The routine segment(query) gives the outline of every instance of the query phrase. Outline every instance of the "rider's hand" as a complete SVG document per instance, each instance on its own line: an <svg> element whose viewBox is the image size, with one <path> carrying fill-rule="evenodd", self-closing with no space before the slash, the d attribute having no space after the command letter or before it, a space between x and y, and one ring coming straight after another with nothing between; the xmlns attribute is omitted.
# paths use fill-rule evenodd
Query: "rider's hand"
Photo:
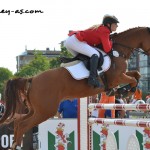
<svg viewBox="0 0 150 150"><path fill-rule="evenodd" d="M113 49L111 49L107 54L107 55L112 56L113 56Z"/></svg>

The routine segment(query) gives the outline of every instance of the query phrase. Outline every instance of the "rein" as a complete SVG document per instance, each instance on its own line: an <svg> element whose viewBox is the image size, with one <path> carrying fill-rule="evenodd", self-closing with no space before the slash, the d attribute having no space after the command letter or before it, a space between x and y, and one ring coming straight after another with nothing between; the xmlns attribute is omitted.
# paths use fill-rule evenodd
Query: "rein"
<svg viewBox="0 0 150 150"><path fill-rule="evenodd" d="M133 51L135 49L133 48L123 44L114 42L113 44L114 44L124 47Z"/></svg>
<svg viewBox="0 0 150 150"><path fill-rule="evenodd" d="M115 42L114 44L121 46L130 50L131 50L131 52L134 56L134 51L138 51L136 52L146 55L148 55L148 51L146 52L145 53L142 49L138 48L133 48L123 44L119 43L117 43Z"/></svg>

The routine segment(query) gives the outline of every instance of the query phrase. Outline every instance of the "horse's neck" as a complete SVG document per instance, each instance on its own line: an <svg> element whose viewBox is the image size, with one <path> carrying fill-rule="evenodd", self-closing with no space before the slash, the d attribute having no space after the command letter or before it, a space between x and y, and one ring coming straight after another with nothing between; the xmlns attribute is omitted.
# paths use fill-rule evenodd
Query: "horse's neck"
<svg viewBox="0 0 150 150"><path fill-rule="evenodd" d="M119 34L118 35L115 40L115 37L114 40L115 42L120 44L121 45L116 45L119 52L120 51L122 53L127 56L128 59L132 53L133 52L135 48L139 48L140 47L141 39L140 37L139 39L139 34L140 36L144 35L141 33L143 32L142 28L132 28L134 29L130 29Z"/></svg>
<svg viewBox="0 0 150 150"><path fill-rule="evenodd" d="M136 47L137 43L138 45L139 38L137 36L138 34L139 36L141 31L139 30L135 30L131 29L133 30L129 30L125 32L124 31L124 35L123 32L118 38L119 41L129 46L130 47ZM132 41L136 41L137 42L132 42Z"/></svg>

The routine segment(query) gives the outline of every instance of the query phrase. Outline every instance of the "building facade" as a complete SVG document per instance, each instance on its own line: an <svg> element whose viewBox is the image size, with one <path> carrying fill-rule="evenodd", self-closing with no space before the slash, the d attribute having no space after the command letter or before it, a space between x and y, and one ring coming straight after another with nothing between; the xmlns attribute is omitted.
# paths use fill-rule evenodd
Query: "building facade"
<svg viewBox="0 0 150 150"><path fill-rule="evenodd" d="M134 53L129 60L128 65L128 70L138 70L140 72L141 76L140 80L139 85L142 90L143 91L147 92L150 91L150 58L147 56L143 54Z"/></svg>
<svg viewBox="0 0 150 150"><path fill-rule="evenodd" d="M23 66L27 64L34 59L34 56L35 50L27 50L26 48L25 52L24 52L20 55L16 56L17 65L16 68L17 66L17 71L19 71ZM60 56L60 52L62 51L58 50L53 49L55 50L51 50L48 48L45 50L39 50L39 52L43 53L41 54L47 57L48 58L52 58Z"/></svg>

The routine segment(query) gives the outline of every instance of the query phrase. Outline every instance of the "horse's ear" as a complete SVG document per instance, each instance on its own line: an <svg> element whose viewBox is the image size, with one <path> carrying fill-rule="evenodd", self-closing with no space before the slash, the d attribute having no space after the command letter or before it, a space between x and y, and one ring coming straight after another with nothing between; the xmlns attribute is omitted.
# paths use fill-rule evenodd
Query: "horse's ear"
<svg viewBox="0 0 150 150"><path fill-rule="evenodd" d="M147 28L150 33L150 27L147 27Z"/></svg>

